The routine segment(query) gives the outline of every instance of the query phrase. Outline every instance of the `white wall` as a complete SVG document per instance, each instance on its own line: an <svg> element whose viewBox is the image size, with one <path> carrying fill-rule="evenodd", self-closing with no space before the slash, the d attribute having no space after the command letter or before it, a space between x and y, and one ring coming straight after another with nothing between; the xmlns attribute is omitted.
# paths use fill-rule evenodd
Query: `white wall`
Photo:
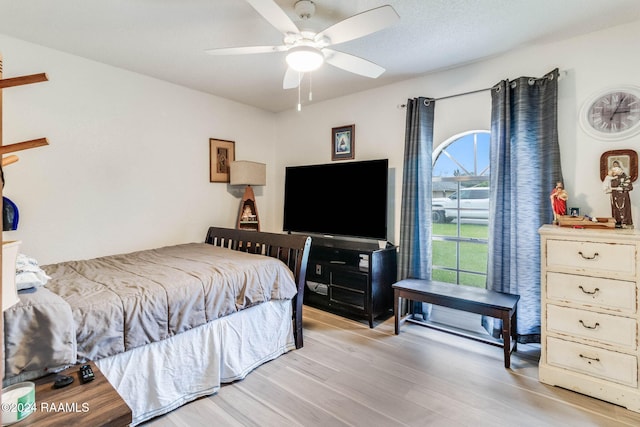
<svg viewBox="0 0 640 427"><path fill-rule="evenodd" d="M47 82L3 90L4 143L9 144L46 136L51 145L17 153L21 161L5 168L6 185L3 193L20 207L20 222L18 230L4 233L4 240L19 239L23 242L21 252L36 258L41 264L111 254L184 242L203 241L209 225L234 227L243 190L220 183L209 183L209 138L235 140L236 159L264 161L268 164L268 182L273 179L275 122L273 114L206 94L0 35L0 51L3 56L5 78L44 72L50 77ZM256 190L258 209L273 210L269 193L276 188L268 186ZM266 229L273 226L266 215Z"/></svg>
<svg viewBox="0 0 640 427"><path fill-rule="evenodd" d="M539 77L557 67L566 73L559 84L559 136L565 185L570 195L569 206L581 207L581 212L596 216L611 216L608 197L602 191L599 176L599 160L602 153L609 150L630 148L640 152L640 135L624 141L608 142L594 139L584 133L579 124L578 115L582 103L594 92L613 85L640 85L640 56L635 53L640 43L640 21L560 42L533 46L476 63L331 101L304 106L301 112L287 111L278 115L278 184L283 187L284 165L330 163L330 132L332 127L353 123L356 127L356 160L388 157L394 178L392 191L394 198L391 212L393 224L389 232L388 239L398 245L405 116L405 110L396 108L410 98L421 96L436 98L489 87L504 79L514 79L521 76ZM434 132L435 146L458 132L474 129L490 129L490 92L475 94L436 102ZM634 224L640 228L640 180L631 194ZM282 207L282 195L276 191L274 207ZM280 215L277 223L281 223L282 211L275 211L272 215Z"/></svg>
<svg viewBox="0 0 640 427"><path fill-rule="evenodd" d="M267 162L267 186L255 190L264 231L281 231L285 165L330 163L331 127L356 124L356 160L384 158L390 159L392 195L389 240L398 245L405 111L397 106L416 96L439 97L489 87L503 79L523 76L541 76L556 67L567 72L559 87L559 130L565 185L570 195L569 205L596 216L610 216L608 197L602 192L598 169L600 155L606 150L630 148L640 151L640 136L614 143L595 140L583 132L578 123L578 112L583 102L595 91L616 84L640 84L640 56L634 54L640 42L640 21L562 42L533 46L484 61L322 103L305 105L300 113L295 110L274 114L0 35L0 51L4 57L4 77L47 72L50 82L4 90L4 144L47 136L52 145L18 153L21 162L7 167L5 194L20 206L21 221L19 231L4 233L6 239L22 239L24 252L44 263L103 255L189 241L202 241L208 225L234 226L242 189L232 189L225 184L208 183L208 138L236 140L236 158ZM435 118L436 145L454 134L471 129L489 129L490 92L438 101ZM640 181L631 195L635 225L640 226Z"/></svg>

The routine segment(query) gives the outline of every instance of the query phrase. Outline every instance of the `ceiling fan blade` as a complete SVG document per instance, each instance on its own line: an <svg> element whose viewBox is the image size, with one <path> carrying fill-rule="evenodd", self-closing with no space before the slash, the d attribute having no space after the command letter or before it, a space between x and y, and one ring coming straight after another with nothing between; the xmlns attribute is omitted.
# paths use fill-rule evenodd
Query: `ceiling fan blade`
<svg viewBox="0 0 640 427"><path fill-rule="evenodd" d="M285 12L272 0L246 0L258 13L274 27L284 34L289 33L297 33L300 31L297 27Z"/></svg>
<svg viewBox="0 0 640 427"><path fill-rule="evenodd" d="M300 84L302 78L302 74L300 72L293 70L290 66L285 73L283 81L283 89L290 89L297 88Z"/></svg>
<svg viewBox="0 0 640 427"><path fill-rule="evenodd" d="M216 48L205 50L206 53L213 55L234 55L255 54L266 53L279 52L287 50L287 46L281 45L283 46L258 46L238 47L220 48Z"/></svg>
<svg viewBox="0 0 640 427"><path fill-rule="evenodd" d="M385 70L384 68L374 63L350 54L324 48L322 50L325 55L325 61L334 66L353 73L372 78L378 78Z"/></svg>
<svg viewBox="0 0 640 427"><path fill-rule="evenodd" d="M315 40L320 41L325 37L329 39L329 44L337 44L356 39L383 29L393 24L399 20L399 16L391 5L385 5L355 15L331 26L316 35Z"/></svg>

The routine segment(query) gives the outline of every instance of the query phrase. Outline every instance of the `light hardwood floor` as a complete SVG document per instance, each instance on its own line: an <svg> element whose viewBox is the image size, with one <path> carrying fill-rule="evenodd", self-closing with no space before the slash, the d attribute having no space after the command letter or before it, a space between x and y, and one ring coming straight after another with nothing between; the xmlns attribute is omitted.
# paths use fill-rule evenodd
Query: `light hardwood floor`
<svg viewBox="0 0 640 427"><path fill-rule="evenodd" d="M202 426L454 426L640 426L640 415L617 406L563 389L542 384L537 379L538 346L521 346L512 357L512 370L504 370L502 349L412 324L404 324L398 337L393 334L393 317L381 322L372 330L364 321L351 320L304 306L304 348L286 354L257 368L243 380L223 387L218 394L192 402L168 414L145 423L145 427Z"/></svg>

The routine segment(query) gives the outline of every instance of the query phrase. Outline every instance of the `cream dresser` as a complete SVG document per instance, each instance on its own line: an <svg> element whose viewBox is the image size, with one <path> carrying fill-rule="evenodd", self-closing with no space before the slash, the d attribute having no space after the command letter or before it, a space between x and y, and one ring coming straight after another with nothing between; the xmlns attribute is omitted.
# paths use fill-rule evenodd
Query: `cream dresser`
<svg viewBox="0 0 640 427"><path fill-rule="evenodd" d="M545 225L539 231L541 238L541 310L542 342L539 375L540 382L565 388L620 405L640 413L640 390L638 380L640 354L638 344L640 314L638 310L638 290L640 286L640 232L636 230L608 229L576 229Z"/></svg>

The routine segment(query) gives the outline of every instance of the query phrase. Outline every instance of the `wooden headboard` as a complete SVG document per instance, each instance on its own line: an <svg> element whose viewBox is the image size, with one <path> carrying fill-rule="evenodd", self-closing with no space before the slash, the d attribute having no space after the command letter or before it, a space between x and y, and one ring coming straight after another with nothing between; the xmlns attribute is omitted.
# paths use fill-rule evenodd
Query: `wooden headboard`
<svg viewBox="0 0 640 427"><path fill-rule="evenodd" d="M205 242L216 246L244 252L264 255L277 258L284 262L292 271L296 281L298 292L293 301L293 311L294 333L296 348L301 348L303 344L302 323L302 309L304 290L306 283L306 271L311 242L311 238L305 235L283 234L214 227L209 227Z"/></svg>

